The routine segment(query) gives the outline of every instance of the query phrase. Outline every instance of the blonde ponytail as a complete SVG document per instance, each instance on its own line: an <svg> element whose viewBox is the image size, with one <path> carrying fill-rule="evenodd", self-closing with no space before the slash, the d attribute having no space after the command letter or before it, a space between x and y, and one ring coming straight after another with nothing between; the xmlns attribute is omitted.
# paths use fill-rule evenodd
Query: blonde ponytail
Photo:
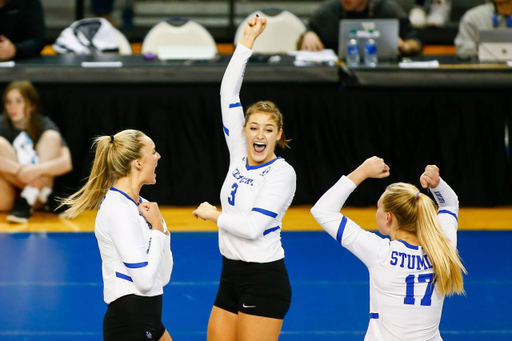
<svg viewBox="0 0 512 341"><path fill-rule="evenodd" d="M433 264L434 270L434 278L437 282L437 287L440 293L450 296L454 294L465 294L463 283L463 273L467 272L460 259L457 249L444 233L441 228L437 216L436 209L431 199L424 194L420 194L418 199L417 234L420 243Z"/></svg>
<svg viewBox="0 0 512 341"><path fill-rule="evenodd" d="M92 148L96 148L95 156L90 175L86 184L78 191L67 198L62 200L61 206L66 205L70 206L65 213L67 217L72 218L77 216L85 210L98 209L104 196L117 179L128 175L131 170L131 160L142 158L142 149L143 145L140 138L145 134L137 130L124 130L113 136L102 136L95 139Z"/></svg>
<svg viewBox="0 0 512 341"><path fill-rule="evenodd" d="M382 200L384 211L392 213L396 217L397 221L398 229L412 234L418 237L418 239L424 251L431 261L433 266L434 278L437 282L437 290L443 295L464 294L463 281L463 273L467 273L461 261L456 248L441 229L437 216L436 208L432 200L426 195L419 193L419 191L414 185L403 183L396 183L387 187L383 195Z"/></svg>

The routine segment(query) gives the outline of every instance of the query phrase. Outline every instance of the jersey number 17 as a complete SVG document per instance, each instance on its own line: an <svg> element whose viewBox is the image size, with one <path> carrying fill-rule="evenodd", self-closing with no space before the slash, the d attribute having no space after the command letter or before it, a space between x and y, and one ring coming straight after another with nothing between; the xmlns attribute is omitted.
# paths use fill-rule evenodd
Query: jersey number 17
<svg viewBox="0 0 512 341"><path fill-rule="evenodd" d="M425 293L423 297L420 302L420 306L431 306L432 300L431 299L434 289L433 273L429 274L418 274L418 283L428 283ZM414 291L415 281L415 275L410 275L405 278L406 286L406 295L404 299L404 304L409 305L414 305L415 303Z"/></svg>

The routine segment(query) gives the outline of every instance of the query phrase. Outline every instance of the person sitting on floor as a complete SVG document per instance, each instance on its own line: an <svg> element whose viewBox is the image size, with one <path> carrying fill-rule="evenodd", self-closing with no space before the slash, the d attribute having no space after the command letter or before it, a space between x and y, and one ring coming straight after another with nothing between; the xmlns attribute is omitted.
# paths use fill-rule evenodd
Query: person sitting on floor
<svg viewBox="0 0 512 341"><path fill-rule="evenodd" d="M11 211L7 218L10 223L27 223L32 214L32 208L37 200L42 204L46 203L52 191L54 177L70 172L72 168L71 155L66 143L62 137L57 126L47 117L40 114L39 96L30 81L15 81L8 85L3 95L3 102L4 112L0 117L0 211Z"/></svg>

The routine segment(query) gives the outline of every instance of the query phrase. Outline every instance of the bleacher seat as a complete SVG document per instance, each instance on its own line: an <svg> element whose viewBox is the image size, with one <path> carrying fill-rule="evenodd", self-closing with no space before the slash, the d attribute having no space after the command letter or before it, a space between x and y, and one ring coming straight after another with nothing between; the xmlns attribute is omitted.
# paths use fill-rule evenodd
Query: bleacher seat
<svg viewBox="0 0 512 341"><path fill-rule="evenodd" d="M76 21L62 31L52 47L57 53L64 54L68 53L85 54L84 55L110 52L125 55L131 55L132 51L131 47L126 37L106 20L102 18L89 18Z"/></svg>
<svg viewBox="0 0 512 341"><path fill-rule="evenodd" d="M216 43L210 33L201 25L185 18L171 18L159 23L151 29L143 40L142 49L142 54L146 54L151 53L160 57L164 54L167 55L162 59L209 59L216 55L217 51Z"/></svg>
<svg viewBox="0 0 512 341"><path fill-rule="evenodd" d="M255 42L253 48L255 52L271 54L272 53L284 53L297 50L297 43L301 36L305 32L306 27L302 21L295 15L288 11L277 8L267 8L252 13L244 19L237 29L234 40L235 46L239 43L243 36L244 28L248 19L257 15L267 18L267 26L265 30Z"/></svg>

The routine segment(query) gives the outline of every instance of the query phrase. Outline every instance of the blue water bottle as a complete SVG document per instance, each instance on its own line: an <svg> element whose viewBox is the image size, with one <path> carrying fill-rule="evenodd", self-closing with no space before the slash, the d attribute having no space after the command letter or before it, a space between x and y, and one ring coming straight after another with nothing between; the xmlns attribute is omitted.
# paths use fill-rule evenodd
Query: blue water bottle
<svg viewBox="0 0 512 341"><path fill-rule="evenodd" d="M349 35L349 39L347 47L347 51L346 62L348 66L358 66L360 62L360 56L358 43L356 37L356 30L352 28Z"/></svg>
<svg viewBox="0 0 512 341"><path fill-rule="evenodd" d="M376 67L378 61L377 52L377 47L375 42L374 39L370 38L366 40L365 47L365 52L364 61L366 66L371 67ZM373 33L372 29L371 31L370 29L369 34Z"/></svg>

